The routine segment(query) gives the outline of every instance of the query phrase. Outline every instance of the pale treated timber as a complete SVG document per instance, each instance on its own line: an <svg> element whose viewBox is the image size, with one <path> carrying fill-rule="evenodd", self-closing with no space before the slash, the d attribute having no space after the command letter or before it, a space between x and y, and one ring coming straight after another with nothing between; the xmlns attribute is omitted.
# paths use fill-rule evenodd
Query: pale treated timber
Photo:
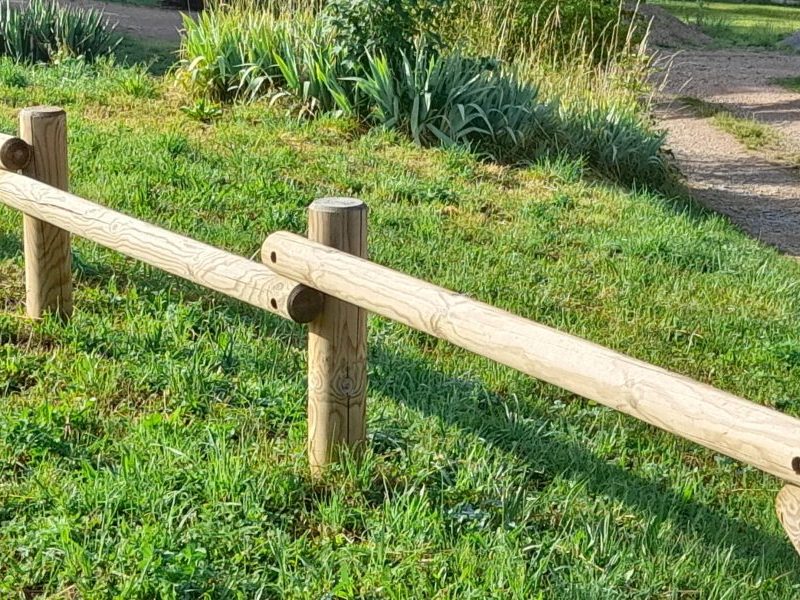
<svg viewBox="0 0 800 600"><path fill-rule="evenodd" d="M600 403L758 468L791 483L800 483L800 421L779 412L565 333L525 319L461 295L372 263L331 249L290 233L280 232L268 237L261 251L265 261L274 271L333 296L453 343L463 348Z"/></svg>
<svg viewBox="0 0 800 600"><path fill-rule="evenodd" d="M337 455L342 446L357 449L366 439L367 337L367 313L359 307L332 297L326 297L323 310L319 316L309 324L308 369L308 453L311 472L319 476L326 466L337 460ZM343 198L324 198L314 201L309 208L309 239L365 259L367 254L367 206L359 200Z"/></svg>
<svg viewBox="0 0 800 600"><path fill-rule="evenodd" d="M294 321L305 323L313 319L322 308L322 296L319 292L275 274L263 265L114 211L71 194L56 189L15 173L0 171L0 202L42 221L46 222L175 275Z"/></svg>
<svg viewBox="0 0 800 600"><path fill-rule="evenodd" d="M30 318L41 318L47 311L66 319L71 315L73 299L71 264L71 245L69 232L41 220L26 212L23 218L23 240L25 260L26 310ZM19 117L19 135L32 149L32 158L23 170L25 175L61 190L68 190L68 177L66 115L62 109L51 107L34 107L21 110Z"/></svg>
<svg viewBox="0 0 800 600"><path fill-rule="evenodd" d="M20 138L4 134L0 134L0 169L14 171L18 171L27 167L30 163L32 155L32 149L30 145Z"/></svg>
<svg viewBox="0 0 800 600"><path fill-rule="evenodd" d="M790 485L786 485L781 489L776 498L776 511L779 519L796 551L800 554L800 488Z"/></svg>

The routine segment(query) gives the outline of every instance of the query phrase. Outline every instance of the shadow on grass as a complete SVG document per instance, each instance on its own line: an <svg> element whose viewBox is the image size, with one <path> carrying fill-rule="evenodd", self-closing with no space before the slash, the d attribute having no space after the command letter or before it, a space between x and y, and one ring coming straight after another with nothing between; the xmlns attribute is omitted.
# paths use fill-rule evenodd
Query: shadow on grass
<svg viewBox="0 0 800 600"><path fill-rule="evenodd" d="M670 521L701 539L710 547L730 547L735 558L744 561L761 561L765 570L775 577L789 576L800 582L800 574L796 574L796 556L788 541L782 536L765 532L742 520L725 515L711 507L685 498L659 483L601 459L580 445L540 434L538 427L550 417L534 408L527 408L531 412L512 424L501 408L503 399L480 382L453 378L431 367L427 362L397 354L378 344L371 347L370 360L377 373L370 378L370 388L377 393L393 399L419 412L479 437L505 452L516 455L538 473L544 485L559 476L583 482L591 495L615 498L640 514L653 516L660 522ZM210 295L204 289L153 269L121 273L106 264L87 262L76 252L75 265L78 280L86 284L102 284L113 277L118 286L135 285L144 291L170 288L181 294L184 301L201 300L206 308L224 312L250 322L257 327L266 323L277 325L283 321L258 309L248 309L239 302L216 294ZM20 236L0 234L0 257L18 255L22 250ZM297 325L285 324L295 333L302 331Z"/></svg>
<svg viewBox="0 0 800 600"><path fill-rule="evenodd" d="M0 259L9 259L17 256L21 256L23 252L22 237L22 233L21 229L17 235L11 234L4 232L0 232Z"/></svg>
<svg viewBox="0 0 800 600"><path fill-rule="evenodd" d="M147 65L148 72L155 76L161 76L166 74L178 58L179 42L139 38L128 35L122 37L114 53L118 60L124 64L130 65L140 63Z"/></svg>
<svg viewBox="0 0 800 600"><path fill-rule="evenodd" d="M431 368L426 362L398 355L382 347L372 347L370 359L381 375L370 377L370 388L425 415L439 418L444 422L477 436L505 452L516 455L548 482L559 476L584 482L589 493L596 496L608 496L622 502L640 514L653 516L660 522L672 521L679 527L702 539L709 546L731 547L734 558L745 561L758 560L775 577L789 576L800 582L800 575L796 575L796 555L786 538L763 531L744 521L723 514L706 505L685 498L659 483L602 460L580 445L541 435L539 428L549 417L531 408L532 413L511 424L502 407L502 399L486 388L482 382L456 379ZM486 406L486 399L497 404L497 408ZM442 398L453 399L447 403L442 402Z"/></svg>

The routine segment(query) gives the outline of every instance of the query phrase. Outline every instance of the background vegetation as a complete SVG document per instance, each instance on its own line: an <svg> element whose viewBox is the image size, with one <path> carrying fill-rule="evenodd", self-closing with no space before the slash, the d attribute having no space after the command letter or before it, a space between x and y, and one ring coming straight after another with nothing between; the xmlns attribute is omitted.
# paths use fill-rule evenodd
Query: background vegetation
<svg viewBox="0 0 800 600"><path fill-rule="evenodd" d="M656 2L686 22L698 25L706 33L717 40L722 45L727 45L751 47L780 47L783 39L800 30L800 8L791 6L779 6L764 4L694 1L696 0L658 0Z"/></svg>
<svg viewBox="0 0 800 600"><path fill-rule="evenodd" d="M178 77L187 91L203 102L262 98L291 99L301 114L314 115L324 112L360 117L365 123L398 129L422 145L462 146L488 159L503 162L531 162L543 156L566 155L624 183L657 186L665 182L667 169L660 152L663 137L651 127L642 108L642 80L648 61L636 39L634 22L617 11L608 22L586 21L565 33L557 11L539 23L536 17L528 21L529 42L522 44L520 26L527 4L410 1L364 0L297 9L276 4L255 9L248 5L218 7L207 11L196 21L187 19Z"/></svg>
<svg viewBox="0 0 800 600"><path fill-rule="evenodd" d="M14 598L642 598L695 596L705 598L794 598L800 590L795 554L776 521L771 505L779 483L763 474L640 423L381 319L370 319L369 450L362 461L348 461L318 485L309 478L305 461L305 329L182 282L81 240L75 240L76 314L70 323L25 320L20 216L3 208L0 212L0 395L0 596ZM800 266L740 234L723 218L703 212L677 193L633 190L596 175L585 158L549 152L516 165L497 164L459 145L422 149L400 129L366 128L361 113L320 110L297 117L303 98L262 96L246 102L198 105L174 87L174 76L153 78L144 67L66 57L51 65L0 60L0 130L13 133L20 106L58 104L69 110L71 187L85 197L246 256L254 256L267 233L280 229L304 232L306 205L322 195L358 195L371 206L370 254L376 261L800 416ZM509 65L521 86L534 84L543 103L558 102L549 116L622 113L646 123L646 106L635 102L642 89L624 53L612 61L554 47Z"/></svg>
<svg viewBox="0 0 800 600"><path fill-rule="evenodd" d="M17 61L38 62L48 62L60 56L81 56L90 61L99 56L111 54L118 41L113 34L114 26L97 10L71 7L62 7L48 0L32 0L24 5L12 5L9 0L1 0L0 5L0 55L10 56Z"/></svg>

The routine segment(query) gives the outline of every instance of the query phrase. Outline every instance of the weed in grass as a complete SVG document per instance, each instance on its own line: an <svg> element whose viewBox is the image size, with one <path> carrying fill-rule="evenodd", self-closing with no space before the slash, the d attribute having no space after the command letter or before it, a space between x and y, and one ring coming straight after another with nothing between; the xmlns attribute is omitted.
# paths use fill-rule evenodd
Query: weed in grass
<svg viewBox="0 0 800 600"><path fill-rule="evenodd" d="M768 125L761 123L754 118L738 116L723 106L689 97L682 97L677 100L691 108L700 116L711 119L714 125L732 135L747 148L753 150L767 150L775 147L781 142L779 133Z"/></svg>
<svg viewBox="0 0 800 600"><path fill-rule="evenodd" d="M122 91L133 98L148 99L156 98L157 91L154 79L149 75L145 66L141 65L136 65L132 67L121 71L119 79L119 86Z"/></svg>
<svg viewBox="0 0 800 600"><path fill-rule="evenodd" d="M223 112L221 106L217 103L212 102L203 98L198 98L190 105L185 105L180 108L189 117L204 123L209 123L222 116Z"/></svg>
<svg viewBox="0 0 800 600"><path fill-rule="evenodd" d="M11 61L2 60L0 63L0 85L12 88L25 88L28 84L28 78L26 77L24 69L17 64Z"/></svg>
<svg viewBox="0 0 800 600"><path fill-rule="evenodd" d="M775 144L778 137L777 132L769 126L759 122L753 118L747 118L737 117L727 112L722 112L713 117L712 122L721 129L731 134L744 145L749 149L756 150L767 148Z"/></svg>

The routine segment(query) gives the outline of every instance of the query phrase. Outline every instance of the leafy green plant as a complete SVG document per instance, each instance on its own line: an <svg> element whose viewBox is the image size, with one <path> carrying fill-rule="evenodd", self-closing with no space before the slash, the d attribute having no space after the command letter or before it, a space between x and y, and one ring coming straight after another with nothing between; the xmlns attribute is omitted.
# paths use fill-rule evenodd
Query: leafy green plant
<svg viewBox="0 0 800 600"><path fill-rule="evenodd" d="M358 100L355 83L352 79L353 73L343 61L341 52L335 47L330 30L319 20L280 22L271 33L274 46L271 53L272 63L265 68L266 60L262 58L256 63L246 65L240 76L240 81L237 91L244 90L250 99L270 92L274 100L287 96L298 103L301 114L314 115L321 112L333 112L347 116L354 115L358 107Z"/></svg>
<svg viewBox="0 0 800 600"><path fill-rule="evenodd" d="M519 80L511 73L490 62L468 58L457 53L441 57L418 50L413 62L403 54L400 68L394 71L385 55L370 57L368 75L359 82L359 86L374 106L372 114L374 121L386 127L396 128L406 133L420 145L465 146L478 153L499 161L531 159L545 148L548 140L554 139L556 124L554 107L539 102L537 86Z"/></svg>
<svg viewBox="0 0 800 600"><path fill-rule="evenodd" d="M3 0L0 4L0 53L11 57L18 61L49 62L55 54L62 53L77 56L82 56L91 61L100 56L111 53L119 41L113 34L115 26L110 23L101 12L91 9L65 8L47 0L32 0L29 4L19 7L10 5L10 0Z"/></svg>
<svg viewBox="0 0 800 600"><path fill-rule="evenodd" d="M28 79L20 65L6 58L7 59L0 59L0 85L13 88L25 88L28 84Z"/></svg>
<svg viewBox="0 0 800 600"><path fill-rule="evenodd" d="M182 112L191 118L205 123L209 123L223 115L221 105L203 98L199 98L190 105L185 105L180 108Z"/></svg>
<svg viewBox="0 0 800 600"><path fill-rule="evenodd" d="M590 166L601 173L617 181L627 184L637 184L658 187L665 183L668 176L668 167L661 151L664 140L664 133L652 130L641 122L636 115L622 111L593 108L586 111L580 111L565 116L562 146L567 148L571 155L585 158Z"/></svg>
<svg viewBox="0 0 800 600"><path fill-rule="evenodd" d="M292 16L263 11L222 6L205 12L196 20L185 17L184 24L186 31L181 50L182 57L177 70L179 80L190 93L218 100L241 98L251 100L264 96L279 98L289 97L297 103L302 113L313 114L332 111L347 115L355 113L355 84L347 79L352 75L341 59L342 53L335 48L332 30L310 14L300 12Z"/></svg>
<svg viewBox="0 0 800 600"><path fill-rule="evenodd" d="M415 39L423 38L429 50L440 48L443 38L436 27L439 19L449 4L449 0L330 0L323 11L323 18L335 30L337 47L351 64L366 64L369 54L385 53L392 60L400 61L401 55L410 56L413 52Z"/></svg>

